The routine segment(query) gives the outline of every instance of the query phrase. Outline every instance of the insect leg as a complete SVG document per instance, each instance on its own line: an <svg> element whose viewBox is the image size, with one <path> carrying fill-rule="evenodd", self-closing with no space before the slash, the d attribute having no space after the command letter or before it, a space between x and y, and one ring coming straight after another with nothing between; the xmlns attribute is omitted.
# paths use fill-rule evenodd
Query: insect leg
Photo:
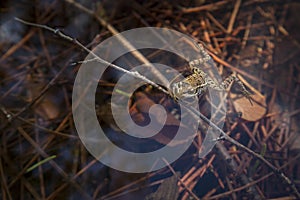
<svg viewBox="0 0 300 200"><path fill-rule="evenodd" d="M247 90L244 85L238 77L237 77L233 74L232 74L224 80L221 84L220 86L225 89L229 87L229 86L232 82L236 82L239 86L243 94L249 101L252 106L253 104L250 96L250 92L248 91Z"/></svg>
<svg viewBox="0 0 300 200"><path fill-rule="evenodd" d="M253 105L250 95L251 95L249 91L248 92L244 85L238 77L234 76L234 80L240 87L243 94L249 101L252 106L253 106Z"/></svg>

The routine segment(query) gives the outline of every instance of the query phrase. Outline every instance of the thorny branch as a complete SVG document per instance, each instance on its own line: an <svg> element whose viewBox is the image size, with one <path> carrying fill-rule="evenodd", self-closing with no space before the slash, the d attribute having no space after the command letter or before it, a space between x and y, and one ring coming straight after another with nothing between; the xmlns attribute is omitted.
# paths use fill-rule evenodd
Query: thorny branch
<svg viewBox="0 0 300 200"><path fill-rule="evenodd" d="M295 196L300 200L300 194L296 186L291 179L286 176L281 170L277 168L264 158L264 157L238 142L229 136L221 129L217 125L212 122L205 116L194 108L192 107L188 107L183 105L185 108L201 119L211 127L218 133L222 136L219 138L227 141L248 153L268 166L273 172L275 174L283 180L292 190ZM29 22L23 20L15 17L15 20L27 25L44 29L54 33L55 34L64 39L75 44L89 53L93 55L96 61L105 64L109 65L114 68L122 72L126 73L142 80L152 85L169 96L173 96L169 92L158 85L144 76L137 72L131 72L121 67L114 64L108 62L104 60L87 48L77 40L63 33L58 29L54 29L48 26ZM29 108L30 106L33 104L29 104ZM24 110L21 111L24 112Z"/></svg>

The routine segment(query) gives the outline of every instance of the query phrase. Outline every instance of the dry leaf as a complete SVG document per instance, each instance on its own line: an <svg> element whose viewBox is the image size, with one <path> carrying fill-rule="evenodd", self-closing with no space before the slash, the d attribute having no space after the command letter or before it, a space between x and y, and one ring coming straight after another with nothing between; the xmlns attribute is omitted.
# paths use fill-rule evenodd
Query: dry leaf
<svg viewBox="0 0 300 200"><path fill-rule="evenodd" d="M230 96L231 99L233 99L233 103L235 108L237 112L241 112L242 114L241 118L246 120L249 121L256 121L262 118L266 113L266 98L262 95L255 94L251 95L253 105L252 106L248 99L243 96L240 97L235 94L231 93Z"/></svg>
<svg viewBox="0 0 300 200"><path fill-rule="evenodd" d="M140 112L148 113L151 106L155 105L156 103L147 97L144 93L139 92L137 93L136 94L136 105ZM166 121L164 125L169 125L178 126L180 125L180 121L173 116L172 114L168 113L167 112L167 117ZM158 122L162 122L163 117L162 115L161 117L162 113L153 113L155 114L154 116L157 121Z"/></svg>
<svg viewBox="0 0 300 200"><path fill-rule="evenodd" d="M44 95L46 96L35 106L34 105L34 110L38 115L42 117L46 120L50 120L54 119L58 117L60 113L60 109L58 105L55 102L54 104L53 96L48 95Z"/></svg>
<svg viewBox="0 0 300 200"><path fill-rule="evenodd" d="M156 191L146 196L145 200L171 200L178 199L179 193L178 186L177 181L178 183L178 178L176 177L180 177L180 172L177 172L176 176L174 175L163 180L163 181Z"/></svg>
<svg viewBox="0 0 300 200"><path fill-rule="evenodd" d="M56 87L53 87L47 91L33 106L34 112L45 120L52 120L58 117L59 116L62 104L62 99L63 95L61 92L60 88ZM36 78L37 75L28 75L26 81L28 100L30 101L34 100L37 96L39 96L43 89L46 85L43 75L42 78Z"/></svg>
<svg viewBox="0 0 300 200"><path fill-rule="evenodd" d="M174 145L176 145L184 143L191 138L185 138L181 140L181 139L177 141L172 140L174 136L177 132L178 127L179 127L181 122L171 114L169 113L166 114L166 120L164 124L162 118L165 118L160 114L162 113L152 113L155 122L151 123L156 123L160 125L164 125L164 128L157 134L152 137L151 138L162 144L166 145L171 141L171 139ZM141 92L137 92L135 95L136 99L136 103L135 104L140 113L149 113L149 111L150 107L156 104L153 100L151 100L148 96ZM153 133L153 130L149 129L144 129L143 133L146 137L147 133L149 135ZM188 127L184 126L186 125L181 125L182 128L186 129L187 132L191 132ZM195 136L190 136L193 137Z"/></svg>

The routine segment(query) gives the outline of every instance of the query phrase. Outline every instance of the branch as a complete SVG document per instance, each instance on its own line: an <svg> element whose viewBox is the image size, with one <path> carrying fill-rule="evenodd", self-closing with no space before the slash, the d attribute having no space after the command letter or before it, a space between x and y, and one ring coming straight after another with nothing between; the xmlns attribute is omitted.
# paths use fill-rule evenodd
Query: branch
<svg viewBox="0 0 300 200"><path fill-rule="evenodd" d="M300 199L300 194L298 191L296 186L281 170L277 168L264 158L264 157L245 146L228 136L225 132L212 122L205 116L194 108L183 105L186 109L201 119L211 127L218 133L221 135L221 139L223 139L235 145L239 148L243 150L262 162L270 168L273 172L275 174L283 180L292 190L297 198ZM27 25L44 29L49 31L68 41L73 43L86 51L94 56L95 60L99 62L104 64L109 65L115 69L133 76L133 77L138 78L150 84L166 94L172 97L172 95L166 90L149 79L142 75L138 72L132 72L114 64L108 62L104 60L87 48L77 40L63 33L58 29L54 29L48 26L29 22L23 20L15 17L15 20ZM27 108L33 104L31 103L25 108ZM24 112L24 110L21 111Z"/></svg>

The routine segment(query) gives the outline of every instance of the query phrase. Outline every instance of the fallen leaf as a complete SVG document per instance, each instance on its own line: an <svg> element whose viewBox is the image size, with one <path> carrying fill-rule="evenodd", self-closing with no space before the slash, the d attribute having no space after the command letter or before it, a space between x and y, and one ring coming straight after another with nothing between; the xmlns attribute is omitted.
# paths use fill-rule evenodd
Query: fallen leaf
<svg viewBox="0 0 300 200"><path fill-rule="evenodd" d="M141 92L137 92L139 93L136 93L136 104L137 108L140 112L149 113L149 109L154 105L156 105L156 103L152 100L147 97L148 96ZM165 123L163 124L166 125L171 125L178 126L180 125L180 121L171 114L169 113L167 113L167 118ZM152 114L155 114L153 115L157 121L158 122L164 122L162 121L164 118L163 113L157 112Z"/></svg>
<svg viewBox="0 0 300 200"><path fill-rule="evenodd" d="M267 110L266 105L266 98L262 95L255 94L251 95L251 97L253 105L252 106L248 99L243 96L239 96L235 94L231 93L230 96L231 99L233 99L233 104L237 112L241 112L242 114L241 118L246 120L249 121L256 121L260 119L265 115Z"/></svg>
<svg viewBox="0 0 300 200"><path fill-rule="evenodd" d="M45 120L51 120L55 119L59 116L62 105L63 100L63 95L60 88L56 87L52 87L34 104L33 108L35 113L41 117ZM27 90L28 98L29 101L33 101L37 96L39 96L43 89L46 85L45 80L42 78L35 80L37 78L32 78L32 76L28 75L26 81Z"/></svg>
<svg viewBox="0 0 300 200"><path fill-rule="evenodd" d="M180 172L177 172L176 176L174 175L163 180L161 184L156 191L156 192L150 194L146 196L145 200L171 200L178 199L179 193L178 186L177 181L178 183L178 178L176 177L180 177Z"/></svg>
<svg viewBox="0 0 300 200"><path fill-rule="evenodd" d="M164 123L165 116L164 118L163 113L157 112L152 112L151 114L153 118L154 122L150 122L152 123L156 123L163 126L159 133L158 133L152 137L151 138L162 144L167 145L173 138L177 132L178 128L180 125L181 121L176 118L173 114L167 112L166 115L166 119ZM148 113L149 115L149 109L153 106L157 104L145 94L141 92L137 92L135 95L136 100L135 105L137 109L140 113ZM184 143L191 138L181 138L180 140L176 141L172 141L174 145L176 145ZM145 129L142 134L146 136L148 135L152 135L153 131L153 130L149 129ZM186 129L187 133L192 131L186 126L181 124L182 128ZM135 120L133 116L132 116L134 121ZM195 135L191 136L193 138L194 136Z"/></svg>

